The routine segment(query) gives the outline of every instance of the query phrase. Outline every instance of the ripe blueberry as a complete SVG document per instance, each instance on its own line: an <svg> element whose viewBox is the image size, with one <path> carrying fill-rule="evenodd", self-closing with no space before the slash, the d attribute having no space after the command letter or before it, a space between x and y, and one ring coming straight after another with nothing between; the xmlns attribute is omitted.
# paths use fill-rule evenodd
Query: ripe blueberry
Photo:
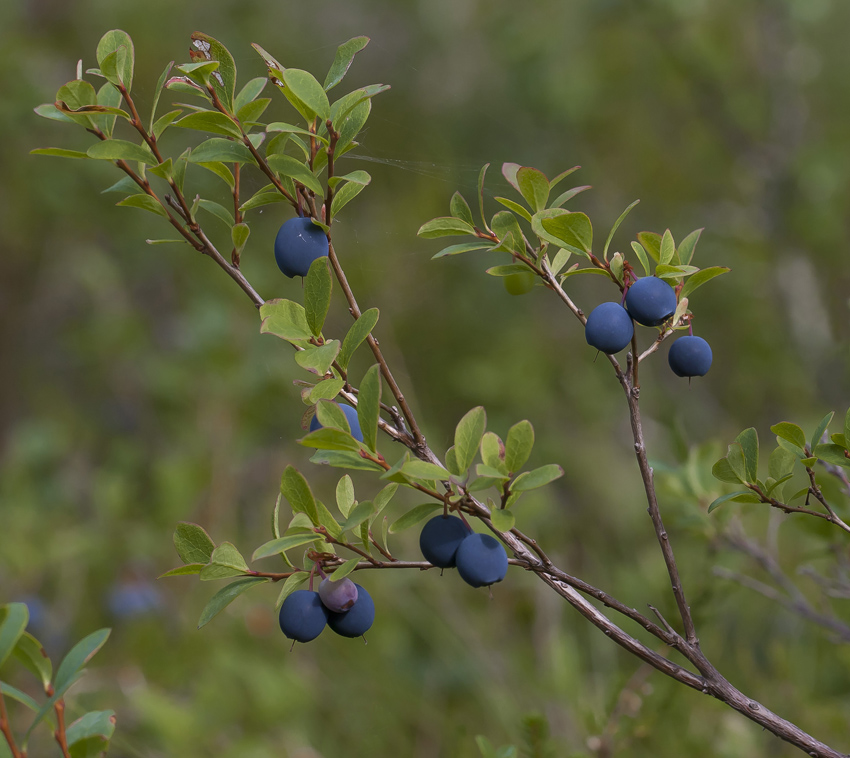
<svg viewBox="0 0 850 758"><path fill-rule="evenodd" d="M440 568L449 568L455 566L455 557L459 546L472 532L461 519L455 516L438 515L427 522L420 535L420 550L427 561Z"/></svg>
<svg viewBox="0 0 850 758"><path fill-rule="evenodd" d="M683 377L704 376L708 371L712 362L712 352L708 343L700 337L690 335L678 338L671 346L668 355L668 362L675 375Z"/></svg>
<svg viewBox="0 0 850 758"><path fill-rule="evenodd" d="M617 302L607 302L601 304L594 309L587 318L585 336L588 344L607 354L612 354L618 352L627 346L631 341L634 331L632 319L628 312Z"/></svg>
<svg viewBox="0 0 850 758"><path fill-rule="evenodd" d="M653 276L649 276L640 279L630 286L626 295L626 307L631 317L640 324L647 326L658 326L675 313L677 302L675 291L666 281Z"/></svg>
<svg viewBox="0 0 850 758"><path fill-rule="evenodd" d="M375 608L374 603L370 595L362 586L355 584L357 592L357 600L349 610L341 613L330 612L328 616L328 625L333 631L342 636L353 638L361 636L372 626L375 616Z"/></svg>
<svg viewBox="0 0 850 758"><path fill-rule="evenodd" d="M507 292L512 295L516 296L525 294L529 292L533 289L535 280L535 274L530 271L511 274L503 278L504 285Z"/></svg>
<svg viewBox="0 0 850 758"><path fill-rule="evenodd" d="M313 640L321 633L325 626L330 612L323 604L318 593L310 590L296 590L285 599L281 607L279 615L279 621L281 629L287 638L300 642L307 642Z"/></svg>
<svg viewBox="0 0 850 758"><path fill-rule="evenodd" d="M502 581L506 575L508 564L508 558L505 550L501 543L493 537L486 534L472 533L462 542L457 551L456 558L457 569L462 579L473 587L479 587L493 584Z"/></svg>
<svg viewBox="0 0 850 758"><path fill-rule="evenodd" d="M343 612L347 611L354 605L358 598L358 592L357 587L352 580L346 577L338 581L333 581L329 578L326 578L320 583L318 591L320 598L327 609L333 612Z"/></svg>
<svg viewBox="0 0 850 758"><path fill-rule="evenodd" d="M287 277L306 276L313 261L320 257L328 255L329 249L328 241L324 231L313 223L309 217L296 217L288 220L282 225L277 234L274 245L275 259L280 269Z"/></svg>
<svg viewBox="0 0 850 758"><path fill-rule="evenodd" d="M352 436L358 441L363 442L363 436L356 409L346 404L338 404L343 411L348 421ZM323 427L319 421L318 416L313 416L308 431L313 432Z"/></svg>

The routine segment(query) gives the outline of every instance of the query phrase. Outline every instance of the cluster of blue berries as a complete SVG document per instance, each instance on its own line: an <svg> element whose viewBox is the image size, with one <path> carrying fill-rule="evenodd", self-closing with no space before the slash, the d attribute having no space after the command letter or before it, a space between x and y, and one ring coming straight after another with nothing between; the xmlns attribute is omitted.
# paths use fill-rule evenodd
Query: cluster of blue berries
<svg viewBox="0 0 850 758"><path fill-rule="evenodd" d="M508 562L507 554L502 544L490 535L473 532L463 520L455 516L439 515L427 522L420 535L420 550L427 561L442 569L456 567L462 579L471 586L476 587L488 586L503 580L507 572Z"/></svg>
<svg viewBox="0 0 850 758"><path fill-rule="evenodd" d="M596 307L588 316L585 334L587 343L606 354L614 354L625 348L631 341L634 334L634 322L651 327L660 326L676 312L677 297L673 288L665 281L654 276L648 276L634 282L626 291L625 307L616 302L606 302ZM677 339L671 347L668 356L668 363L675 374L682 377L704 376L711 366L712 352L707 342L699 336L687 335Z"/></svg>
<svg viewBox="0 0 850 758"><path fill-rule="evenodd" d="M346 577L333 583L328 577L322 580L318 592L311 590L298 590L287 596L280 609L279 622L282 631L287 638L300 642L308 642L319 636L326 626L339 635L351 638L362 636L371 628L375 617L375 608L373 600L366 590Z"/></svg>

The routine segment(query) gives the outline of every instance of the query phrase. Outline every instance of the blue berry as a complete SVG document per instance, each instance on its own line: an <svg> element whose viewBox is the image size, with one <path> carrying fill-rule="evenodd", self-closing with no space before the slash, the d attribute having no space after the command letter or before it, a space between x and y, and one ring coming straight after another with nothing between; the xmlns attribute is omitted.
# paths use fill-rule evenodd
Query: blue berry
<svg viewBox="0 0 850 758"><path fill-rule="evenodd" d="M373 624L375 616L375 608L374 603L370 595L362 586L355 584L357 592L357 600L349 610L341 613L330 612L328 616L328 625L333 631L342 636L353 638L363 635Z"/></svg>
<svg viewBox="0 0 850 758"><path fill-rule="evenodd" d="M710 346L703 338L691 335L678 338L671 346L668 355L668 362L675 375L683 377L704 376L708 371L712 362L712 352Z"/></svg>
<svg viewBox="0 0 850 758"><path fill-rule="evenodd" d="M346 404L338 404L347 418L352 436L357 440L361 442L364 440L356 409ZM319 421L318 416L313 416L308 431L313 432L323 427Z"/></svg>
<svg viewBox="0 0 850 758"><path fill-rule="evenodd" d="M279 621L281 629L287 638L300 642L307 642L316 638L323 630L327 622L330 612L323 604L318 593L310 590L296 590L285 599L281 607L279 615Z"/></svg>
<svg viewBox="0 0 850 758"><path fill-rule="evenodd" d="M455 566L455 556L459 546L472 532L461 519L455 516L438 515L427 522L420 535L420 550L427 561L440 568L450 568Z"/></svg>
<svg viewBox="0 0 850 758"><path fill-rule="evenodd" d="M634 333L634 328L631 316L618 302L607 302L601 304L594 309L587 318L585 336L588 344L606 354L612 354L618 352L627 346L630 342Z"/></svg>
<svg viewBox="0 0 850 758"><path fill-rule="evenodd" d="M306 276L313 261L323 256L327 256L329 251L328 240L324 231L307 217L296 217L288 220L282 225L277 234L274 245L275 260L280 269L287 277Z"/></svg>
<svg viewBox="0 0 850 758"><path fill-rule="evenodd" d="M462 579L473 587L487 586L502 581L506 575L508 564L508 558L505 550L501 543L493 537L487 534L473 533L468 536L457 549L456 558L457 569Z"/></svg>
<svg viewBox="0 0 850 758"><path fill-rule="evenodd" d="M674 290L666 281L653 276L641 278L630 286L626 295L626 307L631 317L640 324L647 326L658 326L675 313L677 305L677 298Z"/></svg>

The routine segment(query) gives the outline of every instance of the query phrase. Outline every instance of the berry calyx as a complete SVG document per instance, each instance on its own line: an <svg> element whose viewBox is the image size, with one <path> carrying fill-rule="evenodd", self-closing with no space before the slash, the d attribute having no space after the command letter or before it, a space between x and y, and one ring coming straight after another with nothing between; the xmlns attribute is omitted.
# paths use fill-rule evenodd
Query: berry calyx
<svg viewBox="0 0 850 758"><path fill-rule="evenodd" d="M313 261L320 257L329 255L329 244L325 232L308 217L295 217L286 221L280 228L275 239L274 248L275 257L278 267L287 277L306 276Z"/></svg>
<svg viewBox="0 0 850 758"><path fill-rule="evenodd" d="M627 346L630 342L634 333L634 328L631 316L618 302L607 302L599 305L588 316L585 328L585 334L587 343L604 353L611 354L618 352Z"/></svg>

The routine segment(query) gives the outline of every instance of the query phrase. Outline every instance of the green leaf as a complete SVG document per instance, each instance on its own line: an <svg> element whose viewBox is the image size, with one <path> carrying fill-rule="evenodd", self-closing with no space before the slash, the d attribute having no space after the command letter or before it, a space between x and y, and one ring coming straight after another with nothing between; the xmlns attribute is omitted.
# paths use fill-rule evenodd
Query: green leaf
<svg viewBox="0 0 850 758"><path fill-rule="evenodd" d="M501 491L502 484L509 478L507 475L500 475L498 478L494 477L481 477L474 480L469 484L467 488L469 492L476 492L485 490L494 487ZM476 468L482 467L481 463ZM486 469L489 467L483 467Z"/></svg>
<svg viewBox="0 0 850 758"><path fill-rule="evenodd" d="M394 522L389 528L389 534L396 534L421 522L437 510L443 508L442 503L434 502L416 506L407 512Z"/></svg>
<svg viewBox="0 0 850 758"><path fill-rule="evenodd" d="M182 114L182 110L173 110L158 118L151 128L152 133L158 140L167 128L172 125L175 119Z"/></svg>
<svg viewBox="0 0 850 758"><path fill-rule="evenodd" d="M312 523L316 524L318 518L315 500L306 479L292 466L288 464L282 477L280 490L289 503L295 513L303 512L309 517Z"/></svg>
<svg viewBox="0 0 850 758"><path fill-rule="evenodd" d="M245 223L237 223L231 229L231 238L237 257L240 256L247 242L250 232L250 227Z"/></svg>
<svg viewBox="0 0 850 758"><path fill-rule="evenodd" d="M191 563L177 567L166 572L157 577L158 579L176 576L193 575L201 574L202 569L207 565L207 561L203 563Z"/></svg>
<svg viewBox="0 0 850 758"><path fill-rule="evenodd" d="M320 376L324 376L329 370L335 359L340 349L340 342L337 340L330 340L320 347L308 346L302 351L295 353L295 361L303 368Z"/></svg>
<svg viewBox="0 0 850 758"><path fill-rule="evenodd" d="M666 229L663 235L660 243L658 264L663 265L671 264L676 265L678 262L675 257L675 242L669 229Z"/></svg>
<svg viewBox="0 0 850 758"><path fill-rule="evenodd" d="M577 195L587 190L591 189L591 185L585 185L583 186L574 187L564 192L555 199L550 205L550 209L558 209Z"/></svg>
<svg viewBox="0 0 850 758"><path fill-rule="evenodd" d="M428 462L414 459L405 462L401 469L402 474L413 479L432 480L448 480L451 475L444 467Z"/></svg>
<svg viewBox="0 0 850 758"><path fill-rule="evenodd" d="M346 561L335 569L333 573L329 577L331 582L336 582L346 577L356 569L361 560L359 557L355 557Z"/></svg>
<svg viewBox="0 0 850 758"><path fill-rule="evenodd" d="M558 240L558 244L564 244L584 252L590 252L592 241L592 228L590 220L586 214L565 212L551 217L542 217L540 222L543 229Z"/></svg>
<svg viewBox="0 0 850 758"><path fill-rule="evenodd" d="M490 231L486 219L484 211L484 183L487 170L491 164L489 163L483 165L479 172L478 181L478 201L479 211L483 226L486 230Z"/></svg>
<svg viewBox="0 0 850 758"><path fill-rule="evenodd" d="M314 404L321 400L333 400L339 393L345 385L345 380L338 378L334 378L321 381L312 388L309 397L310 404Z"/></svg>
<svg viewBox="0 0 850 758"><path fill-rule="evenodd" d="M356 470L362 470L383 472L383 470L378 464L363 458L357 453L349 451L337 451L319 450L309 459L312 463L329 465L333 467Z"/></svg>
<svg viewBox="0 0 850 758"><path fill-rule="evenodd" d="M520 167L516 173L516 181L520 192L534 213L544 209L549 196L550 187L548 179L543 173L536 169L529 167Z"/></svg>
<svg viewBox="0 0 850 758"><path fill-rule="evenodd" d="M339 481L336 488L336 502L341 514L345 517L349 515L356 502L354 494L354 488L350 475L344 475Z"/></svg>
<svg viewBox="0 0 850 758"><path fill-rule="evenodd" d="M507 470L504 463L505 453L504 445L501 439L493 432L486 432L481 439L480 448L482 461L485 465L502 473L506 474Z"/></svg>
<svg viewBox="0 0 850 758"><path fill-rule="evenodd" d="M738 491L724 495L715 499L709 506L707 512L710 513L723 503L745 495L753 494L748 490L744 490L742 491Z"/></svg>
<svg viewBox="0 0 850 758"><path fill-rule="evenodd" d="M332 290L332 280L327 257L323 256L314 260L311 264L304 282L304 301L307 323L313 335L317 337L321 336L322 328L330 306Z"/></svg>
<svg viewBox="0 0 850 758"><path fill-rule="evenodd" d="M798 425L788 422L781 422L769 428L777 436L790 442L802 450L806 445L806 440L804 432Z"/></svg>
<svg viewBox="0 0 850 758"><path fill-rule="evenodd" d="M193 163L208 163L212 162L235 163L246 163L257 165L252 153L245 144L224 138L211 138L206 140L192 150L188 157L189 161Z"/></svg>
<svg viewBox="0 0 850 758"><path fill-rule="evenodd" d="M377 452L377 437L382 389L380 366L375 363L366 373L360 385L358 398L357 413L365 445L373 452Z"/></svg>
<svg viewBox="0 0 850 758"><path fill-rule="evenodd" d="M548 464L533 470L522 473L511 483L511 490L515 492L523 492L535 489L546 485L564 475L564 471L559 465L553 464Z"/></svg>
<svg viewBox="0 0 850 758"><path fill-rule="evenodd" d="M288 68L283 72L283 80L286 86L284 93L293 105L308 121L312 121L317 116L323 122L330 118L330 105L325 90L309 72L300 69Z"/></svg>
<svg viewBox="0 0 850 758"><path fill-rule="evenodd" d="M454 437L454 453L458 469L463 475L470 467L476 456L486 428L486 412L482 406L478 406L466 413L457 425Z"/></svg>
<svg viewBox="0 0 850 758"><path fill-rule="evenodd" d="M219 219L230 228L235 224L232 213L227 208L216 202L205 199L197 199L198 206Z"/></svg>
<svg viewBox="0 0 850 758"><path fill-rule="evenodd" d="M334 61L324 81L324 90L328 91L338 84L343 78L347 72L356 54L366 47L370 40L368 36L360 36L351 39L339 46L337 49Z"/></svg>
<svg viewBox="0 0 850 758"><path fill-rule="evenodd" d="M746 461L742 445L738 443L734 443L728 446L727 460L732 470L742 482L748 482L749 480Z"/></svg>
<svg viewBox="0 0 850 758"><path fill-rule="evenodd" d="M371 112L371 100L366 100L359 103L354 107L343 117L338 117L334 119L334 126L340 133L336 148L336 156L341 157L348 149L363 128Z"/></svg>
<svg viewBox="0 0 850 758"><path fill-rule="evenodd" d="M125 32L115 28L103 35L98 44L96 54L98 65L103 69L104 60L113 53L118 53L120 49L124 49L123 54L115 67L116 77L125 87L129 91L132 87L134 68L134 47L131 37Z"/></svg>
<svg viewBox="0 0 850 758"><path fill-rule="evenodd" d="M495 200L523 218L530 223L532 220L532 216L526 208L520 204L507 198L496 196Z"/></svg>
<svg viewBox="0 0 850 758"><path fill-rule="evenodd" d="M783 438L777 436L777 441L780 446L794 455L796 458L801 459L805 458L805 453L803 449Z"/></svg>
<svg viewBox="0 0 850 758"><path fill-rule="evenodd" d="M78 151L61 148L50 147L48 148L39 148L31 150L29 154L36 155L43 155L76 159L88 159L89 157L87 153Z"/></svg>
<svg viewBox="0 0 850 758"><path fill-rule="evenodd" d="M66 690L70 685L75 676L82 668L98 651L105 643L111 632L109 628L104 628L90 634L77 643L67 654L58 668L54 681L54 687L57 691Z"/></svg>
<svg viewBox="0 0 850 758"><path fill-rule="evenodd" d="M417 233L421 237L428 239L449 236L474 235L475 233L472 225L460 219L452 217L439 217L427 222L421 226Z"/></svg>
<svg viewBox="0 0 850 758"><path fill-rule="evenodd" d="M606 240L603 251L603 258L607 261L608 250L611 242L617 230L623 221L634 207L641 201L635 200L622 212L614 224Z"/></svg>
<svg viewBox="0 0 850 758"><path fill-rule="evenodd" d="M816 457L828 463L848 468L850 468L850 460L845 456L845 447L835 444L818 444L813 451Z"/></svg>
<svg viewBox="0 0 850 758"><path fill-rule="evenodd" d="M204 608L198 622L198 629L202 628L240 595L258 583L266 583L268 579L261 577L243 577L232 582L219 590L208 602Z"/></svg>
<svg viewBox="0 0 850 758"><path fill-rule="evenodd" d="M169 158L165 161L157 166L150 167L147 171L152 174L168 181L173 175L173 162L171 158Z"/></svg>
<svg viewBox="0 0 850 758"><path fill-rule="evenodd" d="M844 421L844 431L845 445L850 443L850 409L847 410Z"/></svg>
<svg viewBox="0 0 850 758"><path fill-rule="evenodd" d="M302 534L294 534L288 535L266 542L255 550L252 556L252 561L256 561L268 557L278 555L292 549L318 541L323 539L321 535L317 533L304 533Z"/></svg>
<svg viewBox="0 0 850 758"><path fill-rule="evenodd" d="M499 509L493 509L490 515L490 519L495 529L500 532L508 532L515 526L515 516L513 512L509 510Z"/></svg>
<svg viewBox="0 0 850 758"><path fill-rule="evenodd" d="M759 445L757 431L752 427L741 432L736 438L736 442L741 446L744 456L747 477L746 481L751 482L756 482L758 474Z"/></svg>
<svg viewBox="0 0 850 758"><path fill-rule="evenodd" d="M300 571L293 574L285 580L278 598L275 605L276 610L279 610L285 599L302 585L308 581L310 574L306 571Z"/></svg>
<svg viewBox="0 0 850 758"><path fill-rule="evenodd" d="M379 311L375 308L371 308L361 314L351 327L343 341L337 360L340 366L343 370L347 370L351 357L356 350L367 338L377 323L379 316Z"/></svg>
<svg viewBox="0 0 850 758"><path fill-rule="evenodd" d="M147 146L142 146L128 141L115 139L109 139L95 143L88 148L87 154L90 158L115 161L124 160L141 162L153 166L158 164L159 162Z"/></svg>
<svg viewBox="0 0 850 758"><path fill-rule="evenodd" d="M661 235L651 232L639 232L637 236L640 243L653 260L657 263L660 259Z"/></svg>
<svg viewBox="0 0 850 758"><path fill-rule="evenodd" d="M36 114L44 118L57 121L64 123L78 124L78 121L59 110L54 103L46 103L38 106L33 109Z"/></svg>
<svg viewBox="0 0 850 758"><path fill-rule="evenodd" d="M659 278L669 280L673 282L678 282L684 277L697 273L700 269L690 266L661 264L656 267L655 275Z"/></svg>
<svg viewBox="0 0 850 758"><path fill-rule="evenodd" d="M237 112L256 99L262 92L269 80L265 77L258 77L248 81L236 96L234 100L234 108Z"/></svg>
<svg viewBox="0 0 850 758"><path fill-rule="evenodd" d="M300 183L320 196L323 195L323 189L321 184L304 163L290 156L277 154L268 157L268 164L275 171Z"/></svg>
<svg viewBox="0 0 850 758"><path fill-rule="evenodd" d="M281 202L288 202L286 198L275 189L271 191L264 189L254 194L252 197L240 206L240 211L245 212L266 205Z"/></svg>
<svg viewBox="0 0 850 758"><path fill-rule="evenodd" d="M209 564L200 572L200 579L205 581L227 577L247 572L249 568L239 550L230 542L223 542L212 552Z"/></svg>
<svg viewBox="0 0 850 758"><path fill-rule="evenodd" d="M699 240L701 233L704 229L697 229L689 234L679 245L677 250L679 259L681 263L687 265L691 263L695 250L696 245Z"/></svg>
<svg viewBox="0 0 850 758"><path fill-rule="evenodd" d="M217 70L220 79L214 76L210 81L222 99L226 108L231 112L233 111L235 89L237 74L235 62L231 54L224 45L212 37L200 32L194 32L191 36L193 47L219 63Z"/></svg>
<svg viewBox="0 0 850 758"><path fill-rule="evenodd" d="M825 416L819 423L811 439L811 445L813 449L821 440L834 415L834 410Z"/></svg>
<svg viewBox="0 0 850 758"><path fill-rule="evenodd" d="M529 421L524 420L519 422L510 428L505 443L505 465L510 473L519 471L528 459L533 448L535 438L533 427Z"/></svg>
<svg viewBox="0 0 850 758"><path fill-rule="evenodd" d="M0 667L12 653L25 631L29 618L29 611L26 603L12 602L0 607L0 616L3 620L0 626Z"/></svg>
<svg viewBox="0 0 850 758"><path fill-rule="evenodd" d="M158 80L155 88L151 110L151 115L149 123L149 132L153 132L154 128L154 124L156 117L156 112L161 94L167 80L174 64L173 60L166 65Z"/></svg>
<svg viewBox="0 0 850 758"><path fill-rule="evenodd" d="M719 480L724 482L736 484L744 482L744 480L735 473L726 457L724 457L717 461L712 468L712 475Z"/></svg>
<svg viewBox="0 0 850 758"><path fill-rule="evenodd" d="M18 640L13 651L14 657L41 681L42 686L46 689L50 682L52 674L52 664L41 643L31 634L24 631Z"/></svg>
<svg viewBox="0 0 850 758"><path fill-rule="evenodd" d="M348 182L341 187L334 195L331 204L331 215L334 216L346 205L358 195L365 187L369 183L352 182Z"/></svg>
<svg viewBox="0 0 850 758"><path fill-rule="evenodd" d="M241 131L231 118L218 111L203 111L189 114L173 124L177 127L219 134L241 139Z"/></svg>
<svg viewBox="0 0 850 758"><path fill-rule="evenodd" d="M168 214L158 201L146 194L133 194L115 204L118 206L139 208L163 217L167 218Z"/></svg>
<svg viewBox="0 0 850 758"><path fill-rule="evenodd" d="M470 208L466 200L457 190L452 197L450 203L450 212L452 217L459 219L474 227L474 222Z"/></svg>
<svg viewBox="0 0 850 758"><path fill-rule="evenodd" d="M68 726L66 730L66 743L71 749L72 758L78 758L74 748L82 741L99 739L99 747L100 753L94 752L83 752L82 756L99 756L105 749L107 741L112 737L115 727L115 712L111 710L88 712Z"/></svg>
<svg viewBox="0 0 850 758"><path fill-rule="evenodd" d="M485 273L492 276L499 277L505 277L512 276L516 274L531 275L533 279L533 274L526 264L507 264L486 269Z"/></svg>
<svg viewBox="0 0 850 758"><path fill-rule="evenodd" d="M769 476L778 481L783 479L791 474L795 463L797 459L795 455L781 447L778 447L772 451L769 461Z"/></svg>
<svg viewBox="0 0 850 758"><path fill-rule="evenodd" d="M266 301L260 308L261 326L261 333L269 333L290 342L297 342L310 339L311 334L306 318L306 312L303 306L295 302L283 299Z"/></svg>
<svg viewBox="0 0 850 758"><path fill-rule="evenodd" d="M303 446L321 450L330 450L358 452L361 448L360 443L347 431L331 427L323 427L309 433L297 442Z"/></svg>
<svg viewBox="0 0 850 758"><path fill-rule="evenodd" d="M699 271L690 276L684 284L681 291L680 297L687 297L700 286L710 280L731 270L726 267L710 267Z"/></svg>
<svg viewBox="0 0 850 758"><path fill-rule="evenodd" d="M333 187L335 187L342 183L349 182L366 186L371 182L371 177L369 173L363 170L356 170L347 174L333 177L328 180L328 184Z"/></svg>
<svg viewBox="0 0 850 758"><path fill-rule="evenodd" d="M261 98L247 103L237 110L236 116L239 122L244 126L249 127L255 124L258 124L260 119L270 104L272 98Z"/></svg>
<svg viewBox="0 0 850 758"><path fill-rule="evenodd" d="M188 522L179 522L174 533L173 540L179 556L186 564L197 563L208 563L216 546L206 531L199 525Z"/></svg>
<svg viewBox="0 0 850 758"><path fill-rule="evenodd" d="M492 248L492 243L478 242L470 242L449 246L443 249L431 257L435 259L477 250Z"/></svg>
<svg viewBox="0 0 850 758"><path fill-rule="evenodd" d="M631 246L637 257L646 275L650 276L650 269L646 251L640 243L632 241Z"/></svg>
<svg viewBox="0 0 850 758"><path fill-rule="evenodd" d="M0 682L0 691L4 696L9 697L17 701L36 712L40 710L41 706L33 698L14 687L4 682ZM0 746L6 745L5 739L0 742ZM51 728L55 728L52 719L50 719Z"/></svg>
<svg viewBox="0 0 850 758"><path fill-rule="evenodd" d="M484 464L477 464L475 468L475 472L477 476L499 481L499 483L506 481L511 478L509 474L491 466Z"/></svg>
<svg viewBox="0 0 850 758"><path fill-rule="evenodd" d="M370 519L375 512L374 504L370 501L365 501L355 506L350 513L341 527L342 532L344 532L355 529L365 522Z"/></svg>
<svg viewBox="0 0 850 758"><path fill-rule="evenodd" d="M553 275L557 275L563 268L569 260L572 253L571 251L563 248L559 248L557 253L552 261L550 268Z"/></svg>
<svg viewBox="0 0 850 758"><path fill-rule="evenodd" d="M508 211L501 211L494 215L490 225L494 233L502 239L502 245L514 252L521 253L525 253L525 244L523 234L515 215ZM512 241L507 240L510 234Z"/></svg>

